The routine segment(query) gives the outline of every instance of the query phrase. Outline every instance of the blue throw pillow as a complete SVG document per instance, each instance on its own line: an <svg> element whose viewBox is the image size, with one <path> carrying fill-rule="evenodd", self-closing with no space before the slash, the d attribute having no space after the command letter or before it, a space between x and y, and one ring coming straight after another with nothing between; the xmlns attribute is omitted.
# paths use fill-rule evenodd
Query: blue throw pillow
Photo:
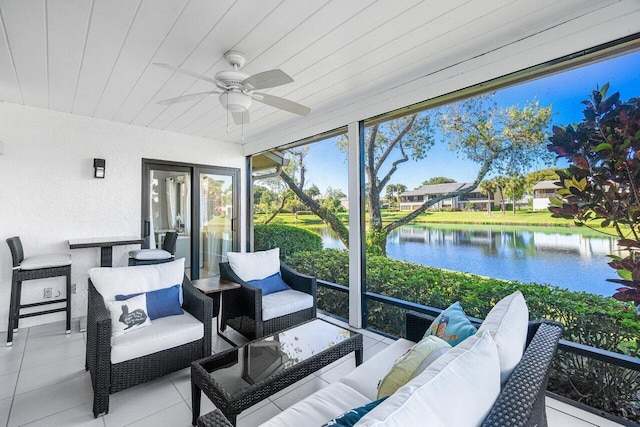
<svg viewBox="0 0 640 427"><path fill-rule="evenodd" d="M255 287L261 288L263 296L273 293L285 290L289 290L290 288L282 279L280 273L276 273L263 279L257 280L252 280L248 281L249 284Z"/></svg>
<svg viewBox="0 0 640 427"><path fill-rule="evenodd" d="M352 409L339 416L323 425L322 427L351 427L355 425L360 419L386 399L388 397L384 397L360 407Z"/></svg>
<svg viewBox="0 0 640 427"><path fill-rule="evenodd" d="M455 346L467 338L475 334L476 330L465 314L459 302L455 302L440 314L432 323L425 333L424 337L430 335L434 335L449 343L451 346Z"/></svg>
<svg viewBox="0 0 640 427"><path fill-rule="evenodd" d="M177 284L171 287L157 290L145 293L146 297L148 315L151 320L174 315L180 315L184 313L180 305L179 299L180 285ZM124 295L116 295L116 301L122 301L139 295L142 293L134 293L136 294Z"/></svg>

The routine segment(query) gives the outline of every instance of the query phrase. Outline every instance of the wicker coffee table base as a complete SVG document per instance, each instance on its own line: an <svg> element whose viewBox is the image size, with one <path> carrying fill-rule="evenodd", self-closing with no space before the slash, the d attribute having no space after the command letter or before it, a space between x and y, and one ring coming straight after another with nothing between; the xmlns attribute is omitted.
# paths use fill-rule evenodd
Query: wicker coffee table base
<svg viewBox="0 0 640 427"><path fill-rule="evenodd" d="M223 367L236 363L238 356L238 349L232 349L192 363L191 370L192 396L192 425L196 426L197 421L200 414L201 394L205 394L233 425L236 425L237 414L292 384L349 354L355 352L356 367L363 362L363 336L356 332L352 337L329 348L289 368L285 369L258 383L251 385L237 393L231 394L219 386L207 371L201 365L205 363L209 366L213 363Z"/></svg>

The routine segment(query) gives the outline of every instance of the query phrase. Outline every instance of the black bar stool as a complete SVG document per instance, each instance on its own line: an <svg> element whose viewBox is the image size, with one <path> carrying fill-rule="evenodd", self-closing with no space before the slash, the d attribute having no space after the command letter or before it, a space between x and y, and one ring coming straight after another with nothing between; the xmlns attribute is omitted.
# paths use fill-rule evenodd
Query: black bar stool
<svg viewBox="0 0 640 427"><path fill-rule="evenodd" d="M67 254L48 254L25 258L22 245L19 237L13 237L6 240L11 252L13 265L13 269L8 331L7 332L7 346L11 346L14 332L18 331L19 319L58 312L66 311L66 332L71 333L71 256ZM28 304L21 304L21 296L22 282L26 280L49 278L60 276L66 276L66 297L50 301ZM65 307L47 310L35 311L20 315L20 309L36 307L65 302Z"/></svg>
<svg viewBox="0 0 640 427"><path fill-rule="evenodd" d="M162 249L143 249L131 251L129 253L129 259L128 266L158 264L173 261L175 258L176 245L178 236L178 233L174 232L166 232L164 239Z"/></svg>

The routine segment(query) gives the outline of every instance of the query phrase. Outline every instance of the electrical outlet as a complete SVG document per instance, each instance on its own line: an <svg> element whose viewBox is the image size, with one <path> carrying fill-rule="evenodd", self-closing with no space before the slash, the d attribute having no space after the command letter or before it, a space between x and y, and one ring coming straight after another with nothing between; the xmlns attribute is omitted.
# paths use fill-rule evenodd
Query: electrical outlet
<svg viewBox="0 0 640 427"><path fill-rule="evenodd" d="M44 288L43 297L44 298L51 298L52 296L52 288L48 287L50 288Z"/></svg>
<svg viewBox="0 0 640 427"><path fill-rule="evenodd" d="M71 285L71 292L72 294L76 294L77 288L77 283L76 285L75 283Z"/></svg>

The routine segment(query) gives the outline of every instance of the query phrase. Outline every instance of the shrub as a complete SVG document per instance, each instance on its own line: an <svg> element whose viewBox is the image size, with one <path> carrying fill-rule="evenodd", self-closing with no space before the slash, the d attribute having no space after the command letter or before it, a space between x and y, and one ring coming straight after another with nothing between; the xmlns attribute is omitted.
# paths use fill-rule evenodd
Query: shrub
<svg viewBox="0 0 640 427"><path fill-rule="evenodd" d="M459 300L467 315L483 319L501 298L517 290L525 295L532 319L543 318L559 321L565 325L564 338L571 341L636 357L640 339L640 324L632 304L584 292L574 292L551 285L510 281L445 270L369 255L366 267L366 286L369 291L442 309ZM640 421L640 376L637 372L560 351L555 359L550 389L557 393L599 409L636 421ZM289 257L287 262L303 273L316 275L320 279L348 286L348 251L326 249L315 253L298 252ZM401 337L404 332L404 310L381 303L368 301L367 320L370 327ZM319 308L340 315L345 312L346 297L333 291L331 295L324 296Z"/></svg>
<svg viewBox="0 0 640 427"><path fill-rule="evenodd" d="M281 258L284 259L298 252L305 251L318 251L322 250L322 240L320 236L307 230L296 227L275 224L277 225L256 225L254 229L254 247L256 251L261 250L266 250L279 247Z"/></svg>

